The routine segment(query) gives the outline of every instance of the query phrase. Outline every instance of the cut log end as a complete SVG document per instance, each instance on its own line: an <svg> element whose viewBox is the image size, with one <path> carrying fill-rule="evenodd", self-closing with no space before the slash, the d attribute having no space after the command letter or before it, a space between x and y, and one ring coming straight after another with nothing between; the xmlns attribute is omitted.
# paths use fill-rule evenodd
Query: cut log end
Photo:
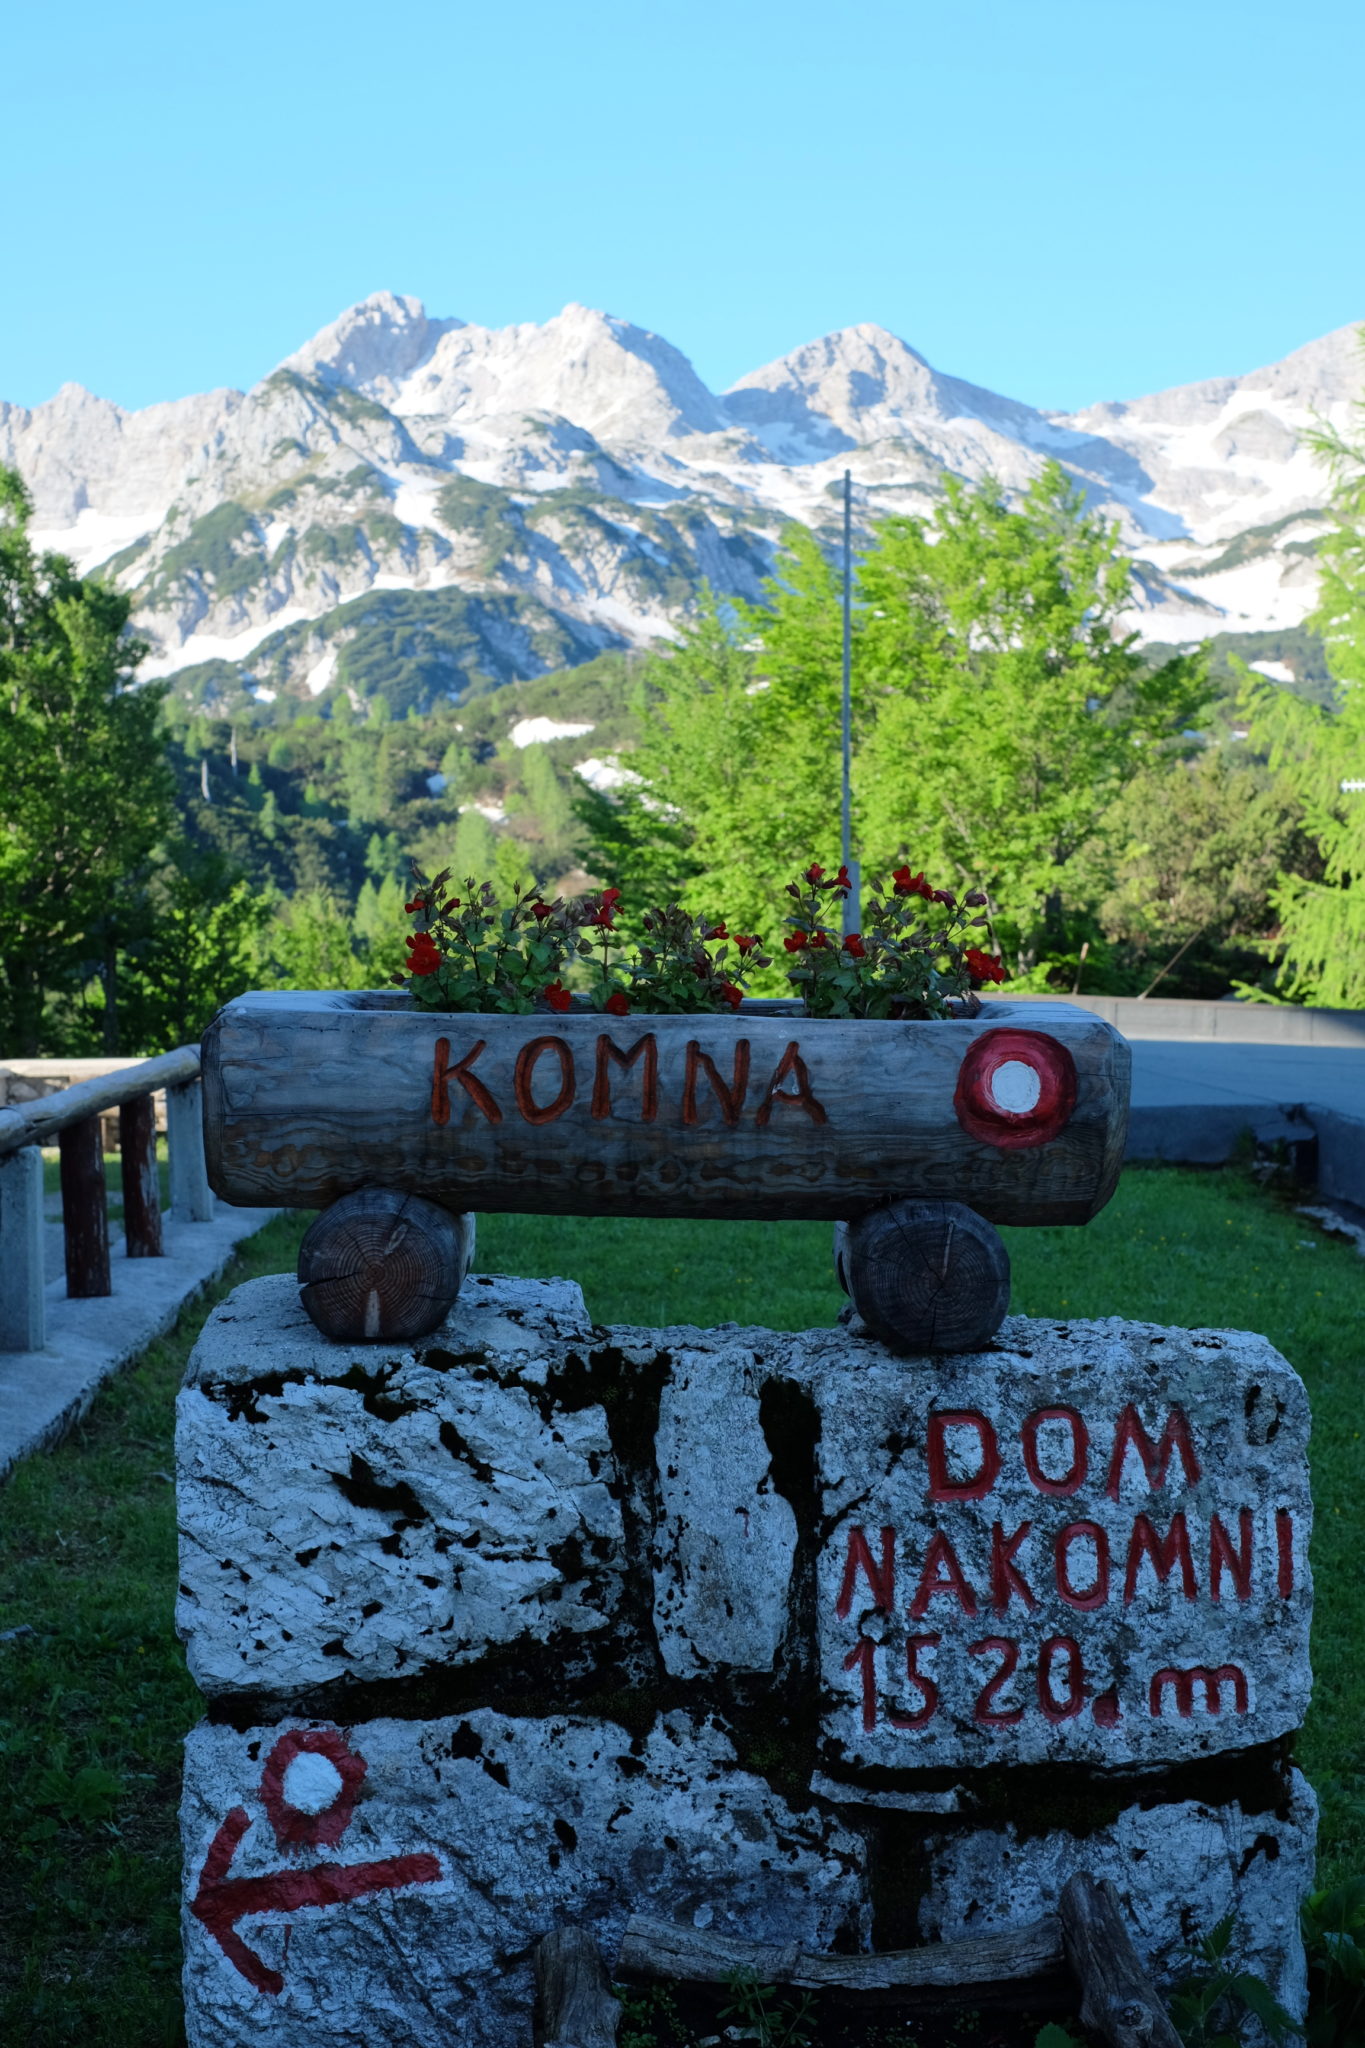
<svg viewBox="0 0 1365 2048"><path fill-rule="evenodd" d="M978 1351L995 1335L1008 1309L1010 1284L1009 1256L997 1231L974 1211L956 1202L898 1200L842 1227L836 1241L836 1270L866 1328L889 1347L903 1353Z"/></svg>
<svg viewBox="0 0 1365 2048"><path fill-rule="evenodd" d="M544 2048L614 2048L622 2009L611 1988L611 1984L597 1944L583 1928L558 1927L540 1941L534 1954L539 2024L538 2037Z"/></svg>
<svg viewBox="0 0 1365 2048"><path fill-rule="evenodd" d="M421 1197L379 1187L362 1189L339 1199L317 1217L301 1244L297 1268L303 1306L318 1329L331 1340L350 1342L407 1341L428 1335L440 1326L455 1301L473 1253L473 1222Z"/></svg>

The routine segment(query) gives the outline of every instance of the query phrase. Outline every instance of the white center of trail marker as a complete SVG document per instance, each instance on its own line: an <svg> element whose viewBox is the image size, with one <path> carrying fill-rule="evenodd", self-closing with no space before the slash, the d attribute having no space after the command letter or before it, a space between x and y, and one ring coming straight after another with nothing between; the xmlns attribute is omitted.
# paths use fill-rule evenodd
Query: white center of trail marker
<svg viewBox="0 0 1365 2048"><path fill-rule="evenodd" d="M296 1810L309 1815L319 1814L331 1806L342 1790L343 1780L334 1763L324 1755L309 1751L298 1753L289 1763L284 1774L283 1789L284 1799Z"/></svg>
<svg viewBox="0 0 1365 2048"><path fill-rule="evenodd" d="M1025 1114L1036 1108L1041 1092L1041 1079L1035 1068L1021 1060L1006 1060L995 1072L990 1081L991 1094L999 1109L1015 1114Z"/></svg>

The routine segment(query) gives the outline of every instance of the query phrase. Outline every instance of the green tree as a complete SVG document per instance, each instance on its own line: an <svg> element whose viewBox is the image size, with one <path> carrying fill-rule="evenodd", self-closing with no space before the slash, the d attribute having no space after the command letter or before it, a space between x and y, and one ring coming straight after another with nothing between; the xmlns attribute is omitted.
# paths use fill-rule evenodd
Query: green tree
<svg viewBox="0 0 1365 2048"><path fill-rule="evenodd" d="M282 989L358 989L371 984L370 966L354 950L351 917L335 898L316 888L291 898L277 898L272 919L261 935L255 965L257 985Z"/></svg>
<svg viewBox="0 0 1365 2048"><path fill-rule="evenodd" d="M49 994L84 983L92 970L103 973L109 1039L117 1046L117 953L128 893L171 827L171 782L157 731L160 688L131 686L146 644L128 635L129 599L94 579L80 579L64 556L35 553L27 535L32 503L17 472L0 467L0 1044L27 1055L42 1051Z"/></svg>
<svg viewBox="0 0 1365 2048"><path fill-rule="evenodd" d="M1092 513L1059 466L1050 462L1014 508L990 482L973 491L953 479L932 524L902 518L886 521L860 573L859 600L870 616L862 654L864 698L877 708L858 766L859 831L867 859L883 868L902 857L954 888L985 887L999 908L996 931L1022 976L1075 957L1079 941L1090 934L1108 810L1151 749L1176 743L1206 695L1204 655L1181 655L1154 669L1117 623L1131 593L1131 567L1119 549L1117 529Z"/></svg>
<svg viewBox="0 0 1365 2048"><path fill-rule="evenodd" d="M1211 748L1192 760L1166 760L1152 764L1130 782L1106 817L1106 835L1113 876L1098 911L1105 937L1119 944L1134 993L1162 984L1162 993L1217 996L1234 977L1257 972L1257 944L1275 923L1269 897L1278 872L1300 840L1298 806L1284 786L1255 761L1230 759L1225 748ZM1106 985L1087 977L1087 989Z"/></svg>
<svg viewBox="0 0 1365 2048"><path fill-rule="evenodd" d="M1272 897L1282 925L1277 939L1279 988L1288 999L1326 1006L1365 1007L1365 441L1324 429L1312 438L1332 477L1331 508L1335 522L1320 551L1321 579L1318 606L1306 623L1322 636L1329 668L1340 689L1338 707L1318 707L1272 687L1242 668L1253 742L1265 750L1271 768L1302 802L1305 826L1321 856L1320 875L1285 868ZM1364 402L1355 408L1365 428Z"/></svg>
<svg viewBox="0 0 1365 2048"><path fill-rule="evenodd" d="M1013 508L993 483L973 490L953 481L931 522L899 518L877 524L859 566L853 618L854 847L874 872L908 861L942 886L987 888L1003 909L998 931L1024 974L1065 958L1095 926L1106 812L1149 749L1174 746L1205 695L1203 656L1180 656L1154 669L1117 625L1132 578L1114 529L1085 510L1082 496L1051 463ZM795 531L763 608L741 609L732 623L708 594L675 650L649 664L636 706L643 736L629 763L642 779L629 805L617 806L614 840L598 805L580 805L593 840L592 864L624 889L658 862L657 839L666 832L680 861L680 885L690 906L771 933L783 883L813 858L828 866L838 860L840 819L841 591L838 576L811 534Z"/></svg>
<svg viewBox="0 0 1365 2048"><path fill-rule="evenodd" d="M360 890L352 920L354 938L377 978L402 966L402 939L410 927L403 908L408 893L394 875L387 873L381 881L367 880Z"/></svg>
<svg viewBox="0 0 1365 2048"><path fill-rule="evenodd" d="M452 849L447 861L457 878L462 881L469 875L481 880L491 876L495 852L494 834L491 825L481 812L471 806L461 810L458 815Z"/></svg>
<svg viewBox="0 0 1365 2048"><path fill-rule="evenodd" d="M795 859L829 847L838 830L838 618L836 582L810 534L795 532L782 586L773 586L771 611L727 619L713 593L706 590L676 649L647 663L634 701L643 736L628 761L640 784L616 803L616 832L605 831L601 800L580 799L579 810L592 836L591 866L616 881L635 902L678 895L692 907L743 928L773 927L775 898Z"/></svg>
<svg viewBox="0 0 1365 2048"><path fill-rule="evenodd" d="M548 748L542 744L532 744L523 750L521 768L526 805L539 831L535 865L549 878L553 871L569 866L575 856L578 832L571 793L556 767Z"/></svg>
<svg viewBox="0 0 1365 2048"><path fill-rule="evenodd" d="M140 931L129 938L120 957L120 999L125 1047L147 1055L198 1040L218 1007L255 985L263 937L271 915L270 897L233 872L220 855L198 854L183 841L151 872Z"/></svg>

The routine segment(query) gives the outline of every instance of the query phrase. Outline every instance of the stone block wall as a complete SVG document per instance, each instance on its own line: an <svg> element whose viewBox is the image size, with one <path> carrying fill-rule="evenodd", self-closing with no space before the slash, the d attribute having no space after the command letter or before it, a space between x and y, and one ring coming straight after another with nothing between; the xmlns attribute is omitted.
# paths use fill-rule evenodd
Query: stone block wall
<svg viewBox="0 0 1365 2048"><path fill-rule="evenodd" d="M187 1742L184 1823L188 2031L193 2048L457 2041L478 2048L528 2043L533 1944L564 1919L592 1926L608 1958L631 1911L812 1948L892 1948L1036 1919L1077 1867L1114 1878L1148 1959L1169 1976L1184 1942L1233 1910L1242 1952L1294 2011L1304 2000L1296 1905L1311 1876L1313 1804L1289 1757L1308 1695L1307 1404L1297 1376L1260 1337L1011 1318L987 1352L948 1360L899 1359L855 1332L593 1328L572 1284L471 1278L442 1330L412 1349L326 1343L282 1275L243 1286L207 1322L179 1401L180 1628L208 1716Z"/></svg>

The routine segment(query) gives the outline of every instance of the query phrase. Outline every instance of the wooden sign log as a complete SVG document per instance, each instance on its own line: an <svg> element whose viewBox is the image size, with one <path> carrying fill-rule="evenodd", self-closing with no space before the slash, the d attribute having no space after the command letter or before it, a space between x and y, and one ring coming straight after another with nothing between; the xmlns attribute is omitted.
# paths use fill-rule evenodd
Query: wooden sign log
<svg viewBox="0 0 1365 2048"><path fill-rule="evenodd" d="M611 1212L665 1216L856 1218L896 1197L962 1203L995 1223L1084 1223L1110 1199L1124 1154L1130 1061L1126 1042L1102 1020L1064 1005L993 1006L978 1019L937 1022L844 1022L744 1010L732 1017L609 1017L581 1012L520 1017L422 1013L381 995L281 993L244 996L219 1013L202 1045L208 1173L214 1190L232 1203L321 1207L368 1184L409 1191L456 1210L564 1214Z"/></svg>
<svg viewBox="0 0 1365 2048"><path fill-rule="evenodd" d="M1063 1887L1058 1914L1020 1927L902 1951L853 1955L802 1952L795 1944L759 1943L639 1914L627 1922L616 1967L621 1977L719 1984L741 1970L765 1983L853 1996L895 1993L907 2003L931 2006L989 1998L1024 1983L1053 1986L1067 1966L1079 1991L1081 2021L1111 2048L1180 2048L1180 2041L1160 1995L1137 1956L1112 1885L1078 1872Z"/></svg>
<svg viewBox="0 0 1365 2048"><path fill-rule="evenodd" d="M298 1269L303 1306L318 1329L333 1340L407 1342L431 1333L445 1320L468 1270L474 1239L472 1218L454 1215L423 1198L381 1188L365 1188L341 1199L316 1219L299 1246Z"/></svg>
<svg viewBox="0 0 1365 2048"><path fill-rule="evenodd" d="M760 1943L637 1914L627 1922L617 1962L617 1973L626 1977L720 1984L737 1971L751 1971L762 1983L854 1995L889 1992L926 1994L919 2002L928 2005L950 2002L954 1993L966 1994L970 2003L989 1988L1057 1976L1065 1969L1060 1925L1053 1916L1022 1927L901 1951L847 1955L801 1951L795 1944Z"/></svg>
<svg viewBox="0 0 1365 2048"><path fill-rule="evenodd" d="M961 1203L896 1201L847 1225L837 1226L836 1271L869 1331L892 1348L916 1353L978 1350L995 1334L1009 1308L1010 1264L1006 1247L993 1227Z"/></svg>

